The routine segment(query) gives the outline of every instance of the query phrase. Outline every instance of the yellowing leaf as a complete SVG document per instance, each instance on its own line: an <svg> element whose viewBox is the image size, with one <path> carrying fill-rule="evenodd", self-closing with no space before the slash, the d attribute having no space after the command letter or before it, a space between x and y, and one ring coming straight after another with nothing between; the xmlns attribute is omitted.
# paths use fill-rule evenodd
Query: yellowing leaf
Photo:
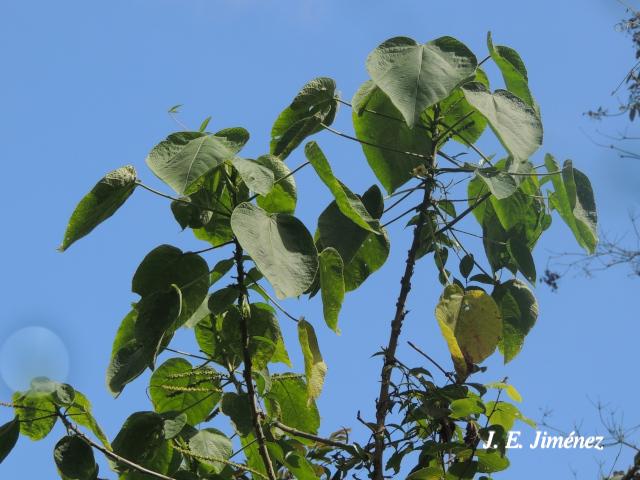
<svg viewBox="0 0 640 480"><path fill-rule="evenodd" d="M298 322L298 332L299 340L302 350L304 359L308 398L309 403L319 397L324 384L324 380L327 370L327 366L322 358L314 328L310 323L303 319Z"/></svg>

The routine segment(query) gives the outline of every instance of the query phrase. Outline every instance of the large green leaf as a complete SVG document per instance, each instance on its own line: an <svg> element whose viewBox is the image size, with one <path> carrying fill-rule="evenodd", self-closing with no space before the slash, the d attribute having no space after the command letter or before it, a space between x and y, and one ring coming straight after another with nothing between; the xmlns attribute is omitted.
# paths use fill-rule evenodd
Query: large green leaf
<svg viewBox="0 0 640 480"><path fill-rule="evenodd" d="M330 165L317 143L312 141L305 146L305 153L308 160L311 164L320 178L330 190L334 197L337 205L342 214L351 220L357 225L366 230L372 232L377 233L379 229L379 223L377 219L373 219L362 203L359 197L354 194L341 182L334 176Z"/></svg>
<svg viewBox="0 0 640 480"><path fill-rule="evenodd" d="M362 148L368 163L376 176L387 192L391 193L412 178L412 171L425 160L420 155L428 155L432 149L430 137L426 130L418 127L411 129L402 121L401 115L388 96L370 80L361 86L352 101L353 105L352 119L356 136L362 143Z"/></svg>
<svg viewBox="0 0 640 480"><path fill-rule="evenodd" d="M476 173L477 177L481 179L487 186L493 195L498 199L502 199L507 198L513 194L517 189L517 185L512 175L505 171L494 168L483 168L477 170Z"/></svg>
<svg viewBox="0 0 640 480"><path fill-rule="evenodd" d="M316 334L312 325L302 318L298 323L298 334L300 345L302 350L305 368L305 374L307 386L308 400L312 401L319 397L323 387L327 368L320 351Z"/></svg>
<svg viewBox="0 0 640 480"><path fill-rule="evenodd" d="M164 419L158 414L154 412L135 412L127 418L113 442L113 452L120 456L140 465L146 465L153 459L157 452L165 442L164 429ZM117 466L119 471L127 470L127 466L123 464Z"/></svg>
<svg viewBox="0 0 640 480"><path fill-rule="evenodd" d="M517 279L513 279L497 286L493 291L492 295L500 309L503 320L503 326L502 337L498 346L504 357L504 362L508 363L520 352L523 346L525 337L534 326L538 316L538 306L535 297L527 285Z"/></svg>
<svg viewBox="0 0 640 480"><path fill-rule="evenodd" d="M330 125L333 121L337 110L336 89L335 83L331 78L321 77L311 81L304 86L294 99L290 106L281 112L273 125L271 134L270 153L284 159L308 136L323 129L321 124Z"/></svg>
<svg viewBox="0 0 640 480"><path fill-rule="evenodd" d="M449 346L456 370L463 377L467 372L466 363L476 364L482 362L495 351L502 334L502 321L499 309L492 297L480 290L463 290L460 286L453 284L446 287L437 306L435 315L444 336Z"/></svg>
<svg viewBox="0 0 640 480"><path fill-rule="evenodd" d="M16 444L18 440L20 432L20 427L19 416L16 416L13 420L1 426L0 427L0 464L2 463L12 450Z"/></svg>
<svg viewBox="0 0 640 480"><path fill-rule="evenodd" d="M236 152L234 146L223 138L202 132L179 132L170 135L163 141L153 148L146 159L147 166L162 180L180 194L191 193L190 188L204 175L225 162L234 158Z"/></svg>
<svg viewBox="0 0 640 480"><path fill-rule="evenodd" d="M231 218L231 226L242 247L251 257L260 271L270 282L279 298L300 296L312 283L318 268L317 251L310 234L302 222L293 216L285 214L271 214L252 204L244 203L235 208Z"/></svg>
<svg viewBox="0 0 640 480"><path fill-rule="evenodd" d="M319 249L334 248L343 260L345 291L353 291L360 286L368 276L380 268L387 259L390 248L390 244L385 230L381 229L382 234L373 234L359 227L340 212L335 200L321 213L318 222L318 230L316 235ZM362 202L372 217L376 219L380 219L384 207L381 193L377 186L373 186L362 195Z"/></svg>
<svg viewBox="0 0 640 480"><path fill-rule="evenodd" d="M233 452L231 441L221 432L212 428L208 428L199 431L188 440L189 449L199 461L204 470L208 473L219 473L224 469L226 460L228 460Z"/></svg>
<svg viewBox="0 0 640 480"><path fill-rule="evenodd" d="M83 197L73 212L64 235L64 239L58 250L63 251L76 241L90 233L94 228L114 214L133 192L136 186L136 172L133 166L125 166L109 173L98 182L87 195Z"/></svg>
<svg viewBox="0 0 640 480"><path fill-rule="evenodd" d="M270 169L255 161L256 160L244 159L236 156L232 161L233 166L237 170L245 184L254 192L261 195L267 195L272 189L274 185L274 174Z"/></svg>
<svg viewBox="0 0 640 480"><path fill-rule="evenodd" d="M528 85L528 75L524 63L518 53L510 47L502 46L494 46L490 31L487 36L487 44L491 57L500 70L508 90L521 99L532 108L536 108L533 98Z"/></svg>
<svg viewBox="0 0 640 480"><path fill-rule="evenodd" d="M366 63L367 69L372 79L388 96L404 117L408 126L412 127L419 122L420 116L424 110L447 97L459 85L473 76L477 65L476 57L464 44L451 37L442 37L422 45L409 38L403 37L395 37L384 42L368 55Z"/></svg>
<svg viewBox="0 0 640 480"><path fill-rule="evenodd" d="M272 416L278 416L284 424L308 433L316 434L320 424L320 418L318 410L314 401L308 402L307 386L301 378L287 374L272 376L273 383L272 388L267 396L266 401L267 412Z"/></svg>
<svg viewBox="0 0 640 480"><path fill-rule="evenodd" d="M181 289L183 302L180 320L183 323L189 319L200 306L206 296L209 286L209 268L206 261L197 254L188 252L184 253L178 248L168 245L161 245L147 254L135 272L132 282L132 291L138 294L143 298L154 293L166 290L170 285L175 285Z"/></svg>
<svg viewBox="0 0 640 480"><path fill-rule="evenodd" d="M60 473L65 480L92 480L96 479L98 472L98 466L96 463L92 448L83 440L79 436L73 435L74 436L67 435L60 440L55 446L54 451L54 459Z"/></svg>
<svg viewBox="0 0 640 480"><path fill-rule="evenodd" d="M582 172L573 168L571 160L564 161L561 176L556 173L551 174L554 191L550 198L551 205L557 210L561 217L571 230L580 246L584 248L590 254L594 252L598 242L597 229L597 215L593 191L589 180ZM545 158L545 164L548 172L559 172L559 165L551 155L547 154Z"/></svg>
<svg viewBox="0 0 640 480"><path fill-rule="evenodd" d="M295 179L290 170L282 160L275 156L271 155L265 155L258 158L256 161L273 172L274 178L274 186L268 194L259 196L256 201L258 205L266 211L272 213L286 213L293 214L297 203L297 193Z"/></svg>
<svg viewBox="0 0 640 480"><path fill-rule="evenodd" d="M204 421L211 412L220 399L221 393L219 382L215 370L208 368L202 368L194 369L187 360L180 358L171 358L158 367L151 377L149 387L149 392L155 411L159 413L176 412L186 414L188 423L194 426Z"/></svg>
<svg viewBox="0 0 640 480"><path fill-rule="evenodd" d="M319 275L324 318L327 325L337 333L341 333L338 324L338 319L345 293L344 270L344 263L337 250L330 247L324 249L319 256Z"/></svg>
<svg viewBox="0 0 640 480"><path fill-rule="evenodd" d="M492 94L482 83L472 82L464 85L463 90L467 101L487 119L494 132L508 152L513 156L516 163L526 163L529 158L542 145L543 133L542 124L536 112L522 100L510 92L503 90L497 90Z"/></svg>
<svg viewBox="0 0 640 480"><path fill-rule="evenodd" d="M253 432L253 423L251 415L250 403L251 399L246 393L239 394L232 392L228 392L223 395L221 403L221 411L230 418L234 425L237 432L243 437L248 435Z"/></svg>
<svg viewBox="0 0 640 480"><path fill-rule="evenodd" d="M534 261L530 250L526 243L516 237L508 238L507 245L507 249L518 269L525 277L529 281L534 285L536 281L536 270Z"/></svg>

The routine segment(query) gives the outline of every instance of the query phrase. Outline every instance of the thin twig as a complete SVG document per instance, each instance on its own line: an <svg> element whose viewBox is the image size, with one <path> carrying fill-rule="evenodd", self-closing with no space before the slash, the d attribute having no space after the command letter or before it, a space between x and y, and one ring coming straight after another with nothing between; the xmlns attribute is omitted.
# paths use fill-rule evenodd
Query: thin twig
<svg viewBox="0 0 640 480"><path fill-rule="evenodd" d="M323 444L335 447L344 450L349 451L353 451L354 447L348 444L330 439L325 438L302 431L286 425L278 421L273 421L272 425L287 433Z"/></svg>
<svg viewBox="0 0 640 480"><path fill-rule="evenodd" d="M453 382L455 382L455 375L450 372L446 371L442 366L431 357L418 347L410 341L407 341L408 345L421 355L424 357L440 370L447 378Z"/></svg>

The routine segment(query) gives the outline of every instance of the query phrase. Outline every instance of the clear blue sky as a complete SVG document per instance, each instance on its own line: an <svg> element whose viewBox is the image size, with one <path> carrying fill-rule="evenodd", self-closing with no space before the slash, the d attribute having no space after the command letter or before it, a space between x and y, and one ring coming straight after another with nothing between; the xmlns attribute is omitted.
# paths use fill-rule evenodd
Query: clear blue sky
<svg viewBox="0 0 640 480"><path fill-rule="evenodd" d="M369 51L386 38L403 34L424 41L443 35L457 36L483 58L486 32L492 29L495 41L518 49L530 70L530 84L543 111L546 150L563 159L569 157L592 178L603 230L614 234L628 231L627 212L637 206L640 164L617 159L610 151L594 146L588 137L625 127L624 120L596 125L581 113L611 100L608 95L633 62L629 39L613 30L623 11L615 0L464 1L214 0L131 0L85 1L3 0L0 5L3 202L2 207L0 340L26 325L46 326L63 338L72 361L68 381L91 397L97 417L113 438L128 412L149 409L144 378L129 386L117 401L106 392L104 375L115 331L135 296L130 292L130 278L145 253L163 242L187 248L203 248L173 221L166 202L140 189L119 214L64 254L56 253L68 216L79 199L105 172L131 162L149 185L161 186L143 164L148 149L178 127L165 113L172 104L184 104L181 120L195 129L207 115L213 115L212 128L242 125L253 134L245 154L255 156L266 153L271 123L306 81L320 75L332 76L347 99L366 78L364 60ZM540 409L551 408L555 425L570 430L573 423L584 421L583 431L594 432L600 427L589 399L605 401L624 412L627 425L639 424L637 365L638 282L621 270L599 274L595 279L565 278L558 294L541 285L537 290L541 315L520 356L506 368L494 357L483 380L492 381L508 375L524 396L523 412L539 419ZM356 438L365 434L354 419L358 408L368 417L372 416L380 360L369 357L386 339L409 235L397 224L392 227L393 249L387 265L346 301L341 320L343 334L339 338L323 327L318 301L287 301L287 308L315 322L329 370L326 389L319 402L325 434L345 425L354 427ZM596 478L599 459L611 460L616 453L527 451L511 453L512 469L496 478L567 478L575 468L580 478ZM450 362L432 312L440 292L429 258L419 265L404 334L444 362ZM50 479L56 476L51 453L61 429L39 444L24 439L0 468L0 478ZM339 177L358 192L374 183L359 146L324 134L317 136ZM311 171L303 171L298 178L301 195L298 214L312 227L330 197ZM550 251L578 251L567 228L557 219L534 255L542 271ZM282 319L285 336L297 367L301 368L294 327ZM350 114L343 109L335 125L350 132ZM0 382L0 400L10 399L10 389ZM193 350L187 335L181 335L176 344ZM420 359L405 351L402 360L417 365ZM0 423L8 421L12 412L0 409ZM290 158L291 166L302 162L299 151Z"/></svg>

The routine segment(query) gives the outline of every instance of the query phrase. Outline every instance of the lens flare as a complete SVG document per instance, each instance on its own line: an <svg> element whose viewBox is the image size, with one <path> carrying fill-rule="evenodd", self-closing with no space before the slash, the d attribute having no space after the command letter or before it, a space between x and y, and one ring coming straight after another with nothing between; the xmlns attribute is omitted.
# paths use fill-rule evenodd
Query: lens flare
<svg viewBox="0 0 640 480"><path fill-rule="evenodd" d="M47 377L55 381L64 382L69 374L69 356L67 348L59 336L47 328L40 326L29 326L18 330L9 336L2 344L0 351L0 374L3 380L10 389L15 391L28 389L32 379L36 377Z"/></svg>

